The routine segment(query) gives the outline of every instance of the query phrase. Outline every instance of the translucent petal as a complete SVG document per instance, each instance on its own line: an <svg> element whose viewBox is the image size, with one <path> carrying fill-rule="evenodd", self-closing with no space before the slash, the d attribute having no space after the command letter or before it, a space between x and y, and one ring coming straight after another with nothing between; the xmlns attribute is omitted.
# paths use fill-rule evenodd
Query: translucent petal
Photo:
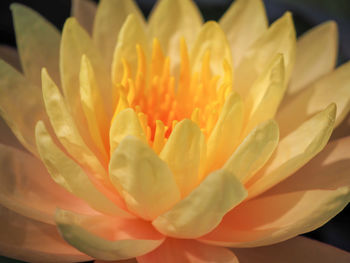
<svg viewBox="0 0 350 263"><path fill-rule="evenodd" d="M332 103L336 103L337 111L335 126L339 125L347 115L350 109L350 62L348 62L337 68L336 70L320 79L302 91L278 112L277 117L281 132L281 137L283 137L298 126L312 115L321 110L329 104Z"/></svg>
<svg viewBox="0 0 350 263"><path fill-rule="evenodd" d="M4 45L0 45L0 59L4 60L5 62L9 64L13 67L19 71L21 71L21 67L20 63L19 56L16 49L10 46Z"/></svg>
<svg viewBox="0 0 350 263"><path fill-rule="evenodd" d="M209 263L213 262L218 263L238 263L238 260L234 254L227 249L202 244L194 240L179 240L168 238L162 245L155 250L143 256L137 258L138 263L180 263L189 263L193 262L198 263Z"/></svg>
<svg viewBox="0 0 350 263"><path fill-rule="evenodd" d="M166 162L174 175L177 184L181 192L182 197L187 196L197 184L199 177L201 161L205 155L205 140L204 136L197 125L186 118L177 124L172 132L160 154L160 158Z"/></svg>
<svg viewBox="0 0 350 263"><path fill-rule="evenodd" d="M259 36L265 32L268 26L268 23L264 6L263 2L260 0L235 0L231 5L220 20L219 22L227 37L230 44L231 49L233 57L233 63L236 68L239 64L246 51L249 47Z"/></svg>
<svg viewBox="0 0 350 263"><path fill-rule="evenodd" d="M119 145L113 153L111 157L109 173L112 182L124 198L127 206L130 210L146 220L152 220L169 209L180 200L180 194L173 176L167 164L160 159L157 155L147 144L132 136L127 136Z"/></svg>
<svg viewBox="0 0 350 263"><path fill-rule="evenodd" d="M73 0L72 3L71 13L77 20L82 27L91 35L93 26L94 19L96 14L96 10L97 8L96 3L90 0Z"/></svg>
<svg viewBox="0 0 350 263"><path fill-rule="evenodd" d="M350 141L349 137L331 143L304 167L293 175L270 190L260 196L243 203L227 214L223 219L219 227L201 239L212 244L225 246L244 247L248 247L263 246L283 241L303 233L311 231L323 225L342 210L350 202L350 179L348 172L350 168L350 153L349 151Z"/></svg>
<svg viewBox="0 0 350 263"><path fill-rule="evenodd" d="M23 5L15 3L11 5L15 29L17 46L20 57L22 68L25 76L31 83L40 87L41 85L41 68L45 66L52 76L56 83L59 83L59 48L61 36L57 29L43 17L33 10Z"/></svg>
<svg viewBox="0 0 350 263"><path fill-rule="evenodd" d="M330 72L334 69L336 62L338 51L338 34L337 25L333 20L319 25L306 33L297 41L296 60L287 94L291 95L295 94L316 80Z"/></svg>
<svg viewBox="0 0 350 263"><path fill-rule="evenodd" d="M237 69L235 72L235 88L244 99L252 85L257 78L265 69L276 55L280 53L283 55L285 66L285 84L289 81L292 71L294 65L296 49L296 40L295 31L291 14L288 12L272 24L268 30L264 33L250 46Z"/></svg>
<svg viewBox="0 0 350 263"><path fill-rule="evenodd" d="M248 181L251 177L257 171L268 161L275 149L278 143L279 137L279 133L278 126L276 122L272 120L263 123L259 125L248 134L248 135L244 140L238 147L223 167L223 169L228 171L236 176L240 181L244 183Z"/></svg>
<svg viewBox="0 0 350 263"><path fill-rule="evenodd" d="M322 150L327 143L332 132L334 125L336 112L336 108L335 104L331 104L324 110L311 118L281 140L273 156L262 170L256 175L252 179L247 185L250 198L253 197L270 188L285 179L296 171Z"/></svg>
<svg viewBox="0 0 350 263"><path fill-rule="evenodd" d="M188 196L176 204L172 209L155 219L152 223L158 231L168 236L179 238L197 238L213 230L220 222L225 214L241 202L246 197L247 193L243 186L234 175L224 170L217 170L208 175L197 188L192 191Z"/></svg>
<svg viewBox="0 0 350 263"><path fill-rule="evenodd" d="M63 210L57 210L56 217L56 222L60 232L63 237L68 243L94 258L98 258L102 260L121 260L131 258L142 255L151 251L157 247L163 242L164 238L161 234L154 230L150 223L137 219L122 219L114 217L108 217L103 215L99 216L87 216Z"/></svg>
<svg viewBox="0 0 350 263"><path fill-rule="evenodd" d="M55 145L42 122L38 122L36 129L36 136L39 153L41 158L54 181L70 192L86 201L91 207L103 213L122 216L126 217L130 217L130 214L120 208L95 188L95 187L90 181L87 175L83 169L71 159Z"/></svg>

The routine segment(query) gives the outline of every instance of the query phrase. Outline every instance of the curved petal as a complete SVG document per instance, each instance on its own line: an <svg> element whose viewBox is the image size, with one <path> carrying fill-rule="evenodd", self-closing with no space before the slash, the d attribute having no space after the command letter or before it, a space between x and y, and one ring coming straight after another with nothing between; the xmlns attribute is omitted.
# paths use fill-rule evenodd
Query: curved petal
<svg viewBox="0 0 350 263"><path fill-rule="evenodd" d="M350 200L350 179L349 175L350 165L350 137L335 141L327 145L326 148L304 167L292 176L262 195L243 203L227 214L223 219L220 225L213 231L200 239L213 244L226 246L245 247L250 247L267 245L283 241L303 233L314 230L324 224L337 214L347 205Z"/></svg>
<svg viewBox="0 0 350 263"><path fill-rule="evenodd" d="M333 130L336 112L336 108L335 104L331 104L324 110L305 122L294 131L280 141L274 154L267 164L255 175L248 181L246 186L248 190L249 196L251 198L265 191L291 175L310 160L318 153L320 152L327 143Z"/></svg>
<svg viewBox="0 0 350 263"><path fill-rule="evenodd" d="M263 1L259 0L235 0L220 20L219 22L229 41L232 53L234 66L237 67L246 51L253 42L265 32L268 26L268 22L264 6Z"/></svg>
<svg viewBox="0 0 350 263"><path fill-rule="evenodd" d="M28 262L66 263L91 260L92 258L78 251L74 248L68 245L60 236L55 226L50 225L29 219L0 206L0 254Z"/></svg>
<svg viewBox="0 0 350 263"><path fill-rule="evenodd" d="M287 90L287 95L292 95L298 92L316 80L330 72L335 68L338 51L338 31L336 22L330 21L319 25L306 33L297 40L296 59L295 64L289 86ZM288 99L287 97L286 103L288 103Z"/></svg>
<svg viewBox="0 0 350 263"><path fill-rule="evenodd" d="M139 219L122 219L114 217L108 217L103 215L91 216L83 215L58 209L56 213L56 220L59 230L63 237L68 243L87 254L93 257L103 260L121 260L136 257L152 251L164 241L164 237L155 230L150 223Z"/></svg>
<svg viewBox="0 0 350 263"><path fill-rule="evenodd" d="M45 66L58 84L60 80L59 75L59 48L61 36L58 30L43 17L33 10L23 5L15 3L11 5L11 10L12 10L18 50L20 57L22 68L25 76L31 83L39 87L41 86L41 68Z"/></svg>
<svg viewBox="0 0 350 263"><path fill-rule="evenodd" d="M21 67L20 63L19 56L16 49L10 46L4 45L0 45L0 59L2 59L16 69L16 70L21 71Z"/></svg>
<svg viewBox="0 0 350 263"><path fill-rule="evenodd" d="M311 263L309 262L326 263L334 262L341 263L345 263L350 262L350 254L347 252L323 243L303 237L297 237L290 240L274 245L255 248L231 249L238 257L240 263L250 263L254 262L265 263L277 262L290 263Z"/></svg>
<svg viewBox="0 0 350 263"><path fill-rule="evenodd" d="M281 18L274 22L266 32L252 44L246 52L246 54L242 59L242 61L235 72L235 88L245 100L245 98L253 83L269 64L271 59L273 59L276 55L280 53L283 55L285 66L285 83L288 83L294 65L296 46L296 35L291 14L288 12L281 17Z"/></svg>
<svg viewBox="0 0 350 263"><path fill-rule="evenodd" d="M211 231L218 225L225 214L241 202L246 197L247 193L243 186L234 175L224 170L217 170L208 175L197 188L192 191L188 196L179 202L167 212L155 219L152 224L154 225L157 230L165 235L178 238L197 238Z"/></svg>
<svg viewBox="0 0 350 263"><path fill-rule="evenodd" d="M14 147L15 148L26 151L22 144L19 141L11 130L10 128L3 119L3 118L0 117L0 144L2 144Z"/></svg>
<svg viewBox="0 0 350 263"><path fill-rule="evenodd" d="M96 10L97 8L96 3L90 0L72 0L71 14L75 17L82 27L91 35L92 32L94 19L96 14Z"/></svg>
<svg viewBox="0 0 350 263"><path fill-rule="evenodd" d="M291 131L292 131L311 116L331 103L336 103L337 109L335 127L340 124L349 112L350 108L350 62L348 62L339 67L334 71L320 79L311 85L302 90L297 96L290 100L288 104L282 107L279 111L276 117L280 127L281 137L283 137Z"/></svg>
<svg viewBox="0 0 350 263"><path fill-rule="evenodd" d="M22 151L4 145L0 145L0 204L22 215L45 223L54 224L54 213L57 206L79 212L94 213L92 209L87 206L84 202L78 199L58 185L53 181L43 165L38 159Z"/></svg>
<svg viewBox="0 0 350 263"><path fill-rule="evenodd" d="M238 263L238 260L234 254L228 249L205 245L193 240L180 240L172 239L168 238L162 245L153 251L143 256L137 258L137 263L180 263L209 263L213 262L218 263Z"/></svg>
<svg viewBox="0 0 350 263"><path fill-rule="evenodd" d="M158 216L171 208L174 204L180 200L180 192L176 184L174 177L166 163L160 159L157 155L147 144L132 136L127 136L119 145L113 153L111 157L109 168L110 179L119 192L124 198L127 206L129 210L137 214L141 217L147 220L152 220Z"/></svg>

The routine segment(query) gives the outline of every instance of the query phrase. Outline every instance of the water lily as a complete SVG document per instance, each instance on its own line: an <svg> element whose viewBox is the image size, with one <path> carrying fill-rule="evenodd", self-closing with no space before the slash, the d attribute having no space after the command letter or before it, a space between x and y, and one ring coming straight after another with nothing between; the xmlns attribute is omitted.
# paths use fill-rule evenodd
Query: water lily
<svg viewBox="0 0 350 263"><path fill-rule="evenodd" d="M288 12L268 27L262 0L236 0L218 22L204 22L194 3L189 0L160 0L146 22L137 6L130 0L102 0L97 8L91 1L75 0L73 4L73 17L66 20L62 34L35 11L18 4L11 5L22 72L0 60L0 112L21 146L3 129L4 144L0 145L0 223L0 254L32 262L73 262L93 259L111 261L132 259L140 263L217 262L350 262L349 254L297 235L319 228L342 210L350 201L350 136L329 141L332 132L346 117L350 109L350 62L335 69L337 54L337 28L335 22L327 22L311 30L296 41L292 17Z"/></svg>

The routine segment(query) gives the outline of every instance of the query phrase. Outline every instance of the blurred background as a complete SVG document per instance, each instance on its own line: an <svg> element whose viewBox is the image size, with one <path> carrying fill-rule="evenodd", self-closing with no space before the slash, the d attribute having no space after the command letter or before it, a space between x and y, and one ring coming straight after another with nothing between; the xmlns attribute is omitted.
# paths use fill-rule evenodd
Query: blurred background
<svg viewBox="0 0 350 263"><path fill-rule="evenodd" d="M298 36L299 36L311 28L327 20L334 20L338 23L339 31L339 56L338 65L350 60L350 0L264 0L270 23L275 20L288 10L292 12ZM58 0L54 1L36 0L0 0L0 45L4 44L12 46L15 46L15 40L11 15L9 8L10 4L15 2L22 3L34 9L40 13L61 30L65 20L70 14L70 0ZM309 233L304 235L335 246L350 252L350 206L348 205L344 210L324 226L315 231ZM233 1L231 0L195 0L201 11L205 20L218 20ZM136 0L147 18L156 0ZM0 262L10 263L21 262L9 259L0 256Z"/></svg>

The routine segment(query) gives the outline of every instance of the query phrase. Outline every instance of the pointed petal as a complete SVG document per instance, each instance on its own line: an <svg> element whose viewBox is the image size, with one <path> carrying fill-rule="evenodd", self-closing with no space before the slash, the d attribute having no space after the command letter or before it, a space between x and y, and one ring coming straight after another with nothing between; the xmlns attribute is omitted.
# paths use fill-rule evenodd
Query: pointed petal
<svg viewBox="0 0 350 263"><path fill-rule="evenodd" d="M125 0L121 1L117 0L103 0L99 3L96 15L93 30L93 40L97 47L101 52L104 62L107 66L107 71L110 72L113 54L116 44L118 35L121 28L126 19L129 14L133 14L139 18L140 20L144 22L144 18L141 12L138 7L133 0Z"/></svg>
<svg viewBox="0 0 350 263"><path fill-rule="evenodd" d="M90 181L84 170L56 146L42 122L38 122L36 129L36 136L39 154L53 180L70 192L86 201L91 207L103 213L128 217L130 215L125 211L120 208L95 188L95 187Z"/></svg>
<svg viewBox="0 0 350 263"><path fill-rule="evenodd" d="M220 20L219 22L227 37L230 44L231 49L233 57L233 62L235 67L237 67L246 51L253 42L262 34L267 30L268 23L264 6L263 1L259 0L235 0L231 5Z"/></svg>
<svg viewBox="0 0 350 263"><path fill-rule="evenodd" d="M129 210L135 213L146 220L152 220L164 212L170 209L174 204L180 200L180 194L173 176L167 164L160 159L157 155L147 144L132 136L127 136L119 145L112 155L110 163L110 177L112 182L124 198Z"/></svg>
<svg viewBox="0 0 350 263"><path fill-rule="evenodd" d="M241 202L246 197L247 193L243 186L234 175L224 170L217 170L208 175L197 188L192 191L188 196L176 204L172 209L155 219L152 224L154 225L157 230L165 235L178 238L197 238L211 231L218 225L225 214Z"/></svg>
<svg viewBox="0 0 350 263"><path fill-rule="evenodd" d="M197 125L188 119L185 119L177 124L172 132L160 154L160 158L165 161L174 175L177 184L181 192L182 197L187 196L193 189L196 185L199 179L201 161L205 155L205 140L204 136Z"/></svg>
<svg viewBox="0 0 350 263"><path fill-rule="evenodd" d="M189 47L192 47L198 33L203 22L200 12L194 2L190 0L163 0L158 2L158 3L152 11L149 20L149 32L150 36L158 38L162 47L166 55L170 56L173 67L173 69L179 66L180 62L180 38L184 37Z"/></svg>
<svg viewBox="0 0 350 263"><path fill-rule="evenodd" d="M252 179L247 185L250 198L253 197L270 188L285 179L296 171L322 150L327 143L332 132L334 125L336 110L335 104L331 104L327 108L304 123L294 131L281 140L273 156L261 171L256 175Z"/></svg>
<svg viewBox="0 0 350 263"><path fill-rule="evenodd" d="M242 101L240 97L237 93L231 93L225 101L223 108L212 132L209 137L207 144L207 158L206 162L207 170L210 171L220 168L231 155L238 143L242 131L244 111L244 106Z"/></svg>
<svg viewBox="0 0 350 263"><path fill-rule="evenodd" d="M281 137L283 137L287 134L292 131L308 118L331 103L335 103L337 107L337 112L335 124L335 127L341 123L348 113L350 109L350 62L347 62L331 73L322 78L303 90L285 106L280 109L277 115L277 120L279 124L281 132Z"/></svg>
<svg viewBox="0 0 350 263"><path fill-rule="evenodd" d="M60 237L55 226L46 224L24 217L0 206L0 254L28 262L66 263L91 260L91 258L70 246Z"/></svg>
<svg viewBox="0 0 350 263"><path fill-rule="evenodd" d="M350 137L335 141L327 145L325 149L320 153L304 167L287 179L270 190L260 196L243 203L227 214L222 221L219 227L206 236L201 239L213 244L226 246L245 247L252 247L273 244L313 230L323 225L342 210L350 202L350 179L349 175L350 165L350 154L349 150L350 144Z"/></svg>
<svg viewBox="0 0 350 263"><path fill-rule="evenodd" d="M160 245L165 238L155 230L150 223L137 219L122 219L114 217L108 217L103 215L95 216L89 216L58 209L56 213L56 220L60 233L67 242L81 251L93 257L103 260L121 260L131 258L142 255L151 251Z"/></svg>
<svg viewBox="0 0 350 263"><path fill-rule="evenodd" d="M298 92L310 84L333 70L336 64L338 49L338 34L337 25L333 20L322 24L312 29L303 35L302 37L298 39L296 53L296 60L287 94L292 95Z"/></svg>
<svg viewBox="0 0 350 263"><path fill-rule="evenodd" d="M172 239L168 238L162 245L155 250L143 256L137 258L138 263L161 263L165 262L170 263L209 263L213 262L218 263L238 263L238 260L234 254L228 249L205 245L193 240L180 240Z"/></svg>
<svg viewBox="0 0 350 263"><path fill-rule="evenodd" d="M273 59L277 54L281 53L284 57L285 69L285 83L288 83L291 75L295 60L296 40L295 31L291 14L288 12L279 19L273 23L267 31L250 46L237 69L235 73L236 78L235 87L242 97L245 98L253 83L269 64L271 59Z"/></svg>
<svg viewBox="0 0 350 263"><path fill-rule="evenodd" d="M210 22L205 23L199 32L191 51L191 61L193 70L199 72L201 67L203 58L206 52L210 51L210 65L211 71L213 75L220 75L223 71L223 62L226 61L232 66L232 56L229 44L224 32L219 25L219 24L213 21L208 21Z"/></svg>
<svg viewBox="0 0 350 263"><path fill-rule="evenodd" d="M350 254L347 252L321 242L303 237L297 237L290 240L274 245L256 248L242 249L231 249L238 257L240 263L249 263L253 262L266 263L276 262L293 263L297 262L300 263L308 263L312 262L323 263L335 262L340 263L346 263L350 261Z"/></svg>
<svg viewBox="0 0 350 263"><path fill-rule="evenodd" d="M44 18L36 12L25 6L17 3L11 5L11 8L13 15L16 38L17 45L21 61L22 68L25 76L31 83L40 87L41 85L41 68L45 66L58 84L59 82L59 56L60 34L58 30Z"/></svg>
<svg viewBox="0 0 350 263"><path fill-rule="evenodd" d="M72 7L71 12L72 16L74 16L83 28L91 35L92 33L93 24L96 13L97 6L96 3L90 0L72 0Z"/></svg>
<svg viewBox="0 0 350 263"><path fill-rule="evenodd" d="M0 59L2 59L7 63L16 69L16 70L21 71L21 68L19 56L16 49L10 46L4 45L0 45Z"/></svg>
<svg viewBox="0 0 350 263"><path fill-rule="evenodd" d="M1 115L7 124L11 129L19 141L32 153L37 156L37 152L34 133L36 122L39 120L43 120L47 122L47 116L45 110L44 103L43 103L41 90L31 84L18 72L4 61L0 60L0 109ZM18 105L22 108L19 112Z"/></svg>
<svg viewBox="0 0 350 263"><path fill-rule="evenodd" d="M76 211L91 213L91 209L83 202L59 186L53 181L43 165L38 159L22 151L4 145L0 145L0 205L12 210L19 214L30 218L36 220L50 224L54 224L53 216L57 206Z"/></svg>
<svg viewBox="0 0 350 263"><path fill-rule="evenodd" d="M223 169L228 171L236 176L241 182L246 183L254 174L257 171L269 160L276 147L278 143L279 137L279 132L277 122L270 120L259 125L249 133L247 137L243 141L225 164Z"/></svg>

